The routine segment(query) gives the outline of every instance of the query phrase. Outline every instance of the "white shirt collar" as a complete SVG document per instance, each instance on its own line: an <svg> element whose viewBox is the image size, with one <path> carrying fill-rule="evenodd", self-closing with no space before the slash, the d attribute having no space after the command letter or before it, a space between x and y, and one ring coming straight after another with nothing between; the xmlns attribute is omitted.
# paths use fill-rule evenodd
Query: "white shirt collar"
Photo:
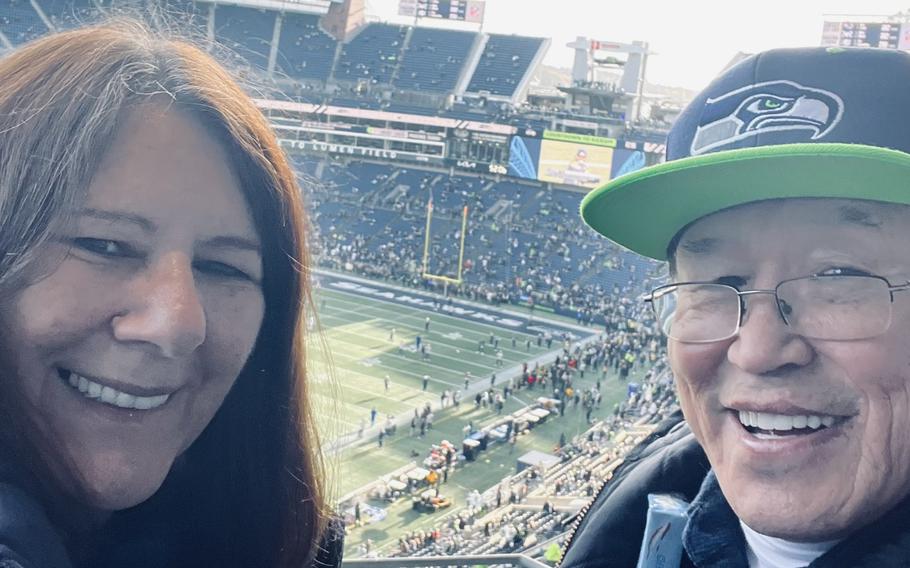
<svg viewBox="0 0 910 568"><path fill-rule="evenodd" d="M755 531L740 521L747 545L747 556L750 568L804 568L837 544L840 541L830 541L815 543L806 543L794 542L764 535Z"/></svg>

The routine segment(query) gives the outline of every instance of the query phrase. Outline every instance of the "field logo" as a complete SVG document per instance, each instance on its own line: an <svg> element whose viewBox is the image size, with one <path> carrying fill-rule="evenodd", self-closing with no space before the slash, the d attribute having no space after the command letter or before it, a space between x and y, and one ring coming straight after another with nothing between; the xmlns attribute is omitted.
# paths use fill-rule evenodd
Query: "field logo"
<svg viewBox="0 0 910 568"><path fill-rule="evenodd" d="M701 122L696 131L691 147L691 155L698 155L727 146L743 139L774 132L805 130L808 140L817 140L824 137L840 122L844 109L843 101L839 96L829 91L807 87L792 81L781 80L750 85L743 87L706 101Z"/></svg>

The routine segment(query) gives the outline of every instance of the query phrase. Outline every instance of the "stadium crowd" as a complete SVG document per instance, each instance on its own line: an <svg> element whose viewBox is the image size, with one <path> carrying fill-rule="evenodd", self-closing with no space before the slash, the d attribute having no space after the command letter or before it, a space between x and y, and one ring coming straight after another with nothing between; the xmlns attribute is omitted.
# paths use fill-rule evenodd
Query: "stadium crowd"
<svg viewBox="0 0 910 568"><path fill-rule="evenodd" d="M362 548L360 552L367 556L376 556L383 552L391 556L416 556L526 552L545 553L548 548L561 545L561 539L577 515L579 502L592 498L629 451L661 420L678 408L671 378L664 365L659 363L648 372L640 385L631 385L626 400L619 404L607 419L596 421L586 432L560 445L555 451L560 461L549 467L534 465L508 478L482 494L475 491L468 496L466 506L453 512L433 528L407 532L400 536L393 550L379 551Z"/></svg>
<svg viewBox="0 0 910 568"><path fill-rule="evenodd" d="M365 183L356 184L352 192L348 183L336 184L326 180L311 184L310 203L318 233L316 259L322 267L380 279L408 287L439 291L443 284L422 277L425 238L426 194L435 190L434 201L434 206L433 219L440 222L441 230L432 232L428 254L428 273L457 276L460 239L459 209L467 204L470 214L465 243L462 285L448 287L448 294L493 304L521 304L544 308L575 317L578 323L608 324L615 317L631 317L629 298L637 295L657 275L605 241L593 239L585 227L578 227L572 218L578 199L561 191L523 188L510 203L483 201L475 179L425 172L407 191L388 188L396 182L381 172Z"/></svg>
<svg viewBox="0 0 910 568"><path fill-rule="evenodd" d="M422 556L426 555L504 553L540 549L540 545L557 543L571 523L581 500L591 498L623 457L650 428L677 408L675 392L664 358L664 345L646 315L618 310L608 316L608 329L594 341L585 345L573 344L569 338L541 334L536 340L544 345L562 342L561 352L553 363L531 367L525 364L520 374L496 384L476 394L474 404L499 414L502 402L520 390L539 395L538 400L547 400L555 421L566 412L586 412L589 430L569 441L563 434L553 451L559 462L554 465L534 464L482 494L476 491L469 494L464 505L431 529L411 531L401 535L394 550L377 549L368 542L361 544L361 555ZM446 442L431 445L423 465L429 468L426 483L409 483L409 489L390 496L387 491L381 496L387 500L406 497L446 500L438 491L451 474L473 461ZM600 385L610 376L626 382L626 398L614 406L605 419L591 420L592 410L601 406ZM505 430L488 426L489 443L511 444L510 453L519 434L534 432L510 417L503 417L494 425L506 425ZM628 380L632 369L642 371L639 383ZM466 437L478 432L471 423L465 429ZM580 379L585 378L586 387L580 386Z"/></svg>

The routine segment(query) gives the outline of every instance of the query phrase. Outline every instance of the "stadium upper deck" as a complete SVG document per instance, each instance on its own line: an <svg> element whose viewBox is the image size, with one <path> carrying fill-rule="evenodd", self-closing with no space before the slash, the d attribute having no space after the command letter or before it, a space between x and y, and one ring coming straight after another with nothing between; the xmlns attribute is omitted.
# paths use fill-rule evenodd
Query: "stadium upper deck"
<svg viewBox="0 0 910 568"><path fill-rule="evenodd" d="M160 4L170 13L196 26L198 31L234 50L240 59L266 71L273 78L339 89L362 89L385 85L400 91L461 95L467 92L487 95L516 103L527 89L531 73L547 49L549 39L361 22L348 37L337 37L327 32L323 24L324 15L191 0L160 0ZM10 48L51 31L91 21L100 15L131 6L130 0L1 0L0 5L0 47Z"/></svg>

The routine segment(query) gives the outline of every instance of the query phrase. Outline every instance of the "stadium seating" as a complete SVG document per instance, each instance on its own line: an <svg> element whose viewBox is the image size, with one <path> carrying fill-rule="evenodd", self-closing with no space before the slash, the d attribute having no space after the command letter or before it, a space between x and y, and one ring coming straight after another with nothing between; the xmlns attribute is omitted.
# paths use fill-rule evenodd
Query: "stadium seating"
<svg viewBox="0 0 910 568"><path fill-rule="evenodd" d="M59 29L63 29L90 22L97 18L98 14L97 6L90 0L39 0L39 5L55 27Z"/></svg>
<svg viewBox="0 0 910 568"><path fill-rule="evenodd" d="M281 35L279 40L277 66L280 71L295 79L326 81L331 74L337 42L319 27L319 17L315 15L287 12L282 15Z"/></svg>
<svg viewBox="0 0 910 568"><path fill-rule="evenodd" d="M352 40L343 46L338 64L334 76L338 81L367 81L372 84L390 84L394 72L400 60L407 31L407 27L380 23L372 23L363 28Z"/></svg>
<svg viewBox="0 0 910 568"><path fill-rule="evenodd" d="M382 247L394 242L400 262L422 258L427 205L432 194L434 206L430 248L431 273L453 275L457 273L458 237L463 206L469 206L469 235L465 242L465 257L473 266L462 275L467 283L478 285L510 285L517 277L537 291L562 293L572 287L588 288L592 296L604 291L640 287L654 267L652 263L630 253L622 252L605 240L595 238L579 224L576 217L582 193L524 184L509 180L494 182L471 176L445 174L391 165L353 161L346 165L335 162L323 162L321 182L312 198L317 207L317 223L329 242L358 244L361 261L387 264ZM385 268L406 272L406 265ZM316 166L307 165L305 171L316 172ZM346 202L352 207L339 207Z"/></svg>
<svg viewBox="0 0 910 568"><path fill-rule="evenodd" d="M28 0L8 0L0 14L0 30L14 45L26 42L47 32L48 28Z"/></svg>
<svg viewBox="0 0 910 568"><path fill-rule="evenodd" d="M377 100L362 98L358 99L339 97L331 99L331 104L334 106L338 106L352 108L357 108L377 110L381 109L381 103Z"/></svg>
<svg viewBox="0 0 910 568"><path fill-rule="evenodd" d="M428 116L434 116L441 113L436 109L411 104L395 103L391 103L384 109L390 112Z"/></svg>
<svg viewBox="0 0 910 568"><path fill-rule="evenodd" d="M190 27L193 34L204 36L207 32L207 25L211 4L189 0L168 0L167 5L168 13L171 17L176 19L179 23L183 23Z"/></svg>
<svg viewBox="0 0 910 568"><path fill-rule="evenodd" d="M215 36L217 40L236 52L237 56L243 60L263 69L267 68L277 12L246 7L218 4L215 11Z"/></svg>
<svg viewBox="0 0 910 568"><path fill-rule="evenodd" d="M477 67L468 86L467 91L472 92L479 92L486 91L493 95L512 96L517 88L542 44L543 40L539 38L511 35L490 34Z"/></svg>
<svg viewBox="0 0 910 568"><path fill-rule="evenodd" d="M319 15L289 12L217 3L212 15L215 38L236 55L236 60L267 70L277 21L279 34L275 73L295 80L327 82L331 77L342 83L394 84L398 89L438 95L453 92L465 70L466 61L480 36L475 32L374 23L368 24L338 50L338 42L320 28ZM537 38L490 34L470 83L469 91L486 91L499 95L511 96L526 73L543 40ZM144 0L36 0L54 29L65 29L97 20L99 16L125 8L127 13L144 10ZM14 46L49 32L48 26L28 0L0 0L0 30ZM196 35L205 35L214 4L200 0L152 0L159 3L178 24L186 22ZM486 113L454 109L447 114L439 109L414 104L394 105L395 111L475 120ZM372 101L351 106L375 109L379 103Z"/></svg>
<svg viewBox="0 0 910 568"><path fill-rule="evenodd" d="M454 89L477 34L473 32L427 28L413 28L408 48L405 52L394 84L398 88L423 92L444 93Z"/></svg>

